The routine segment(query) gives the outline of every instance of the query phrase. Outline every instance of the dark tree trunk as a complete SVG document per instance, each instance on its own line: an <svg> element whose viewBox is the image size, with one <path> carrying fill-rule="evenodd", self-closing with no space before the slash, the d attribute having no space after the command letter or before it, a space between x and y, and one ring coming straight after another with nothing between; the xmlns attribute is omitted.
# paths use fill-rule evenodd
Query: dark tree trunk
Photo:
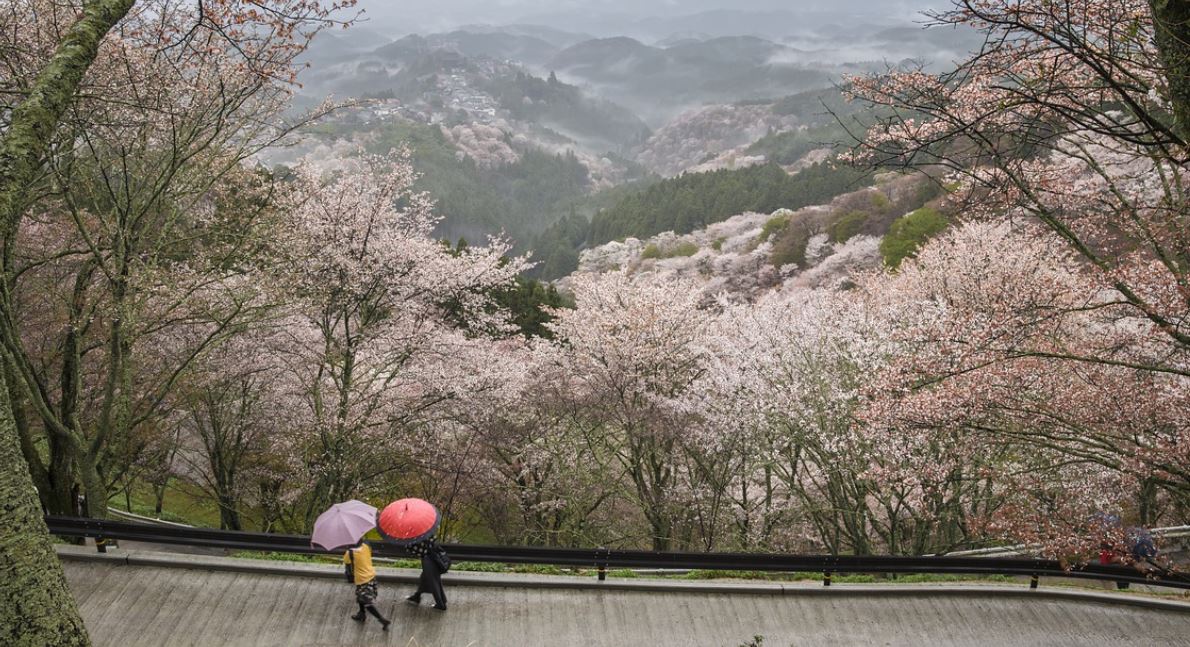
<svg viewBox="0 0 1190 647"><path fill-rule="evenodd" d="M0 446L0 643L16 647L51 645L67 647L91 644L55 553L35 493L28 463L22 453L6 381L0 370L0 375ZM101 40L133 7L135 0L93 0L84 4L80 19L68 29L49 61L36 77L27 96L10 112L8 126L0 140L0 242L3 246L3 279L0 289L0 337L10 346L18 339L12 310L10 266L14 251L15 236L59 123L73 101L85 74L95 59Z"/></svg>
<svg viewBox="0 0 1190 647"><path fill-rule="evenodd" d="M220 521L222 529L239 531L243 529L239 513L237 508L238 503L234 497L220 496L218 500L220 511Z"/></svg>
<svg viewBox="0 0 1190 647"><path fill-rule="evenodd" d="M0 644L15 646L41 646L50 645L68 647L89 645L89 639L53 547L24 457L20 453L7 390L0 384L0 516Z"/></svg>
<svg viewBox="0 0 1190 647"><path fill-rule="evenodd" d="M1154 20L1156 39L1169 86L1175 120L1175 132L1185 142L1190 142L1190 3L1185 0L1149 0Z"/></svg>

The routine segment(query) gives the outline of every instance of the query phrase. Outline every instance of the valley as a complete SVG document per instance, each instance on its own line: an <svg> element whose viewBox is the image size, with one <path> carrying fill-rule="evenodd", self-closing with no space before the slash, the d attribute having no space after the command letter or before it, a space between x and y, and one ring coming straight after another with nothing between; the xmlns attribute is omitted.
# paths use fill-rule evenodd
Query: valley
<svg viewBox="0 0 1190 647"><path fill-rule="evenodd" d="M618 239L655 235L671 228L679 234L746 212L804 208L868 186L870 179L831 160L870 120L859 105L846 102L840 88L846 74L876 71L888 62L873 59L846 61L830 45L842 42L828 25L811 37L714 36L695 32L672 33L649 44L631 37L601 37L544 26L516 24L503 26L473 25L446 32L400 36L388 42L375 32L328 34L304 55L312 63L294 105L310 107L334 96L343 105L303 132L297 144L261 155L266 166L290 166L305 158L319 164L348 155L390 153L407 148L421 177L416 184L436 202L437 235L444 239L480 241L490 236L507 236L516 251L533 254L532 276L554 281L579 268L578 257L588 249ZM940 44L912 36L911 27L872 26L869 42L889 42L889 53L922 58L961 45L958 38ZM816 45L812 50L793 47L783 40ZM888 40L900 28L896 48ZM659 191L672 194L659 202Z"/></svg>

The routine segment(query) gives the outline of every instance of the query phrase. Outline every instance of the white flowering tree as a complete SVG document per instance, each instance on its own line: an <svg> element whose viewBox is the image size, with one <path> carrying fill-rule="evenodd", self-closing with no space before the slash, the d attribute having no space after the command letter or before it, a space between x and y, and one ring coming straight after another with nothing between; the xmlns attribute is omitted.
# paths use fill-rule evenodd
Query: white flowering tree
<svg viewBox="0 0 1190 647"><path fill-rule="evenodd" d="M1185 510L1188 378L1143 367L1143 358L1169 357L1170 347L1119 293L1097 288L1059 238L1041 228L1015 229L1007 224L974 223L965 226L929 244L896 275L867 285L904 314L889 321L894 341L903 348L894 364L871 383L872 400L863 416L870 433L891 448L907 451L945 444L951 451L933 462L933 469L964 469L968 479L994 478L996 494L966 516L1002 537L1039 542L1050 555L1085 555L1104 540L1100 515L1127 512L1139 523L1151 526L1164 513ZM883 477L901 481L931 473L927 465L909 472L888 472ZM1088 362L1081 358L1092 353L1103 361Z"/></svg>
<svg viewBox="0 0 1190 647"><path fill-rule="evenodd" d="M330 22L330 10L340 6L305 0L252 1L214 0L192 3L146 0L98 0L82 2L45 2L38 0L14 0L0 4L5 26L3 31L5 64L0 67L0 133L0 236L5 248L0 330L7 356L19 359L5 367L5 380L17 389L0 388L5 404L0 415L0 488L6 501L0 537L4 583L0 588L0 635L8 644L87 644L87 637L63 583L60 569L45 566L53 561L33 497L9 394L23 392L35 402L44 400L22 354L13 296L14 253L20 246L18 236L26 211L45 197L51 161L57 151L90 144L80 132L71 128L89 113L115 118L108 125L184 116L138 94L139 86L108 83L122 75L158 74L156 64L170 59L183 68L204 57L225 57L223 64L204 68L204 73L246 71L264 82L292 80L293 60L313 33ZM107 433L82 438L72 420L60 421L52 430L81 462L95 462L91 447L102 444ZM203 80L217 81L184 74L165 76L201 88ZM95 492L90 507L102 513L106 492ZM83 471L88 490L98 487L94 468ZM107 421L127 420L129 415L114 408ZM118 206L128 194L105 196ZM154 81L147 77L144 89L152 94ZM128 390L124 385L107 387L112 392ZM124 353L116 344L112 346L112 356ZM149 166L149 173L168 170ZM152 138L170 132L145 133Z"/></svg>
<svg viewBox="0 0 1190 647"><path fill-rule="evenodd" d="M400 431L416 426L437 406L476 386L490 366L488 357L477 357L476 345L486 344L482 333L505 331L504 315L492 304L492 290L509 285L525 267L523 259L507 258L508 244L495 239L490 246L452 250L431 237L435 222L429 197L410 188L416 176L406 157L386 158L361 157L329 175L300 166L290 191L281 200L281 209L289 216L289 229L281 247L289 257L274 280L291 301L278 345L289 375L289 396L301 410L304 438L290 456L310 477L305 517L311 521L327 504L354 496L362 484L401 467L400 462L379 459L400 444Z"/></svg>
<svg viewBox="0 0 1190 647"><path fill-rule="evenodd" d="M551 327L558 338L558 365L568 380L566 397L570 399L574 420L590 450L589 463L606 474L623 474L629 486L625 492L647 523L649 540L657 551L671 547L677 525L686 522L684 500L689 499L688 484L680 466L691 414L682 396L705 371L709 356L705 338L713 315L698 306L702 296L696 284L681 280L665 282L637 281L623 273L577 275L572 282L577 307L559 312Z"/></svg>
<svg viewBox="0 0 1190 647"><path fill-rule="evenodd" d="M888 404L911 416L916 402L935 415L985 414L983 421L963 423L969 431L994 432L1001 442L1033 441L1035 464L1019 471L1033 479L1056 479L1050 487L1021 487L1017 493L1043 492L1049 501L1017 501L1017 521L1000 526L1009 534L1041 535L1055 554L1095 545L1096 526L1087 519L1132 498L1126 509L1135 523L1151 524L1164 509L1186 510L1185 421L1175 414L1190 374L1190 303L1186 201L1187 121L1185 15L1180 3L1088 0L1062 3L1017 0L984 2L960 1L935 19L943 24L971 26L987 34L986 45L951 74L933 75L911 70L854 80L854 96L891 109L893 116L876 125L857 149L856 158L915 166L940 165L951 170L967 218L1039 224L1053 236L1011 238L1037 259L1006 248L985 251L987 262L977 270L989 283L966 282L968 295L947 294L951 307L936 322L924 352L912 360L905 404ZM971 254L973 237L951 241ZM1016 291L994 288L996 274ZM955 284L954 278L938 276L938 285ZM913 272L890 288L907 285ZM924 426L953 429L936 421ZM1032 277L1020 268L1038 269Z"/></svg>

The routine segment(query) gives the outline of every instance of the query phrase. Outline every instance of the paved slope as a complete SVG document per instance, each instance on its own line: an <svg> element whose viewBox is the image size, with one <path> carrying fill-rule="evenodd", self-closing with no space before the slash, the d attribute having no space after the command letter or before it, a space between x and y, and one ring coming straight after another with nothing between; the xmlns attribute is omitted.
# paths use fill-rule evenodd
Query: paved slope
<svg viewBox="0 0 1190 647"><path fill-rule="evenodd" d="M354 610L351 588L328 566L287 566L199 556L166 556L133 552L96 556L71 548L61 549L67 576L97 647L184 645L397 645L405 647L622 645L734 647L760 634L766 647L817 645L1190 645L1190 605L1167 604L1165 609L1114 603L1102 595L1017 587L864 586L688 584L622 581L599 584L591 578L544 578L452 573L446 577L451 609L445 613L401 604L414 572L382 569L381 608L396 622L387 635L372 621L360 626L346 616Z"/></svg>

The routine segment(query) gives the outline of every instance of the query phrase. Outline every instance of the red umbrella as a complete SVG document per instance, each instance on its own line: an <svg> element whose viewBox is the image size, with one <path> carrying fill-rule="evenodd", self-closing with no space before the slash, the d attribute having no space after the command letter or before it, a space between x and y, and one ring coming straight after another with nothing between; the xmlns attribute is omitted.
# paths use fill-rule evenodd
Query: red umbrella
<svg viewBox="0 0 1190 647"><path fill-rule="evenodd" d="M427 501L416 498L407 498L392 502L381 511L378 520L377 527L383 537L389 541L401 545L411 545L432 537L438 528L440 521L440 515L437 509Z"/></svg>

